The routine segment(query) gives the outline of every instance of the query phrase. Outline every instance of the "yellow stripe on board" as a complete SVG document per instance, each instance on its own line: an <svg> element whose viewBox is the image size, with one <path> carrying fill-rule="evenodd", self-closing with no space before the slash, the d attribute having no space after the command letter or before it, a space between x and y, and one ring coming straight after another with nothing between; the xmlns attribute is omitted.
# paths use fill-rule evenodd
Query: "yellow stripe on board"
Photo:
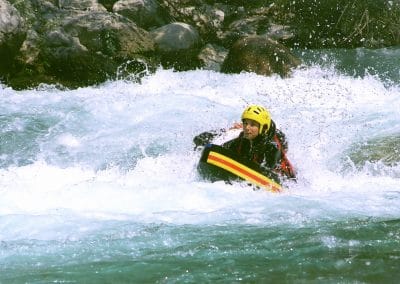
<svg viewBox="0 0 400 284"><path fill-rule="evenodd" d="M214 165L224 169L242 178L255 184L263 187L269 190L276 192L281 190L282 188L280 185L267 177L248 167L228 157L214 151L210 151L207 160L207 162Z"/></svg>

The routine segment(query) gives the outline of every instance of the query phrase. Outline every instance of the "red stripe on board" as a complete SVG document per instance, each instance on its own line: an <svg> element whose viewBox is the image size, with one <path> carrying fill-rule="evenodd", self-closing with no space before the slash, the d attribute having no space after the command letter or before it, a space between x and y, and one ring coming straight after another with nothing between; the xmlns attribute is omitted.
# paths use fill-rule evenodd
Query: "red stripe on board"
<svg viewBox="0 0 400 284"><path fill-rule="evenodd" d="M249 172L244 169L237 166L225 160L212 155L211 152L208 157L208 158L217 162L219 162L228 166L231 168L232 168L257 181L261 184L263 185L267 185L271 186L274 190L278 191L281 190L272 184L267 184L269 183L259 177Z"/></svg>

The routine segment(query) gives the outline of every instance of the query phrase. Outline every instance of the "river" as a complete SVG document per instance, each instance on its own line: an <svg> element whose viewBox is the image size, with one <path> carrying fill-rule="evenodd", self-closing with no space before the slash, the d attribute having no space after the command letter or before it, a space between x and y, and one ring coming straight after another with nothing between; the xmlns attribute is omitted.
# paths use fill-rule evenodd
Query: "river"
<svg viewBox="0 0 400 284"><path fill-rule="evenodd" d="M308 65L295 71L290 78L266 77L248 73L229 75L200 70L183 72L161 69L140 79L111 81L98 86L67 90L45 85L33 90L16 91L0 84L0 283L268 283L284 282L295 283L394 283L400 278L400 49L346 50L304 51L300 53ZM269 109L278 127L285 132L289 142L288 156L298 171L298 182L286 181L283 193L256 191L242 183L207 182L197 175L196 165L201 153L193 150L193 137L200 132L227 127L239 120L243 108L250 103L262 104Z"/></svg>

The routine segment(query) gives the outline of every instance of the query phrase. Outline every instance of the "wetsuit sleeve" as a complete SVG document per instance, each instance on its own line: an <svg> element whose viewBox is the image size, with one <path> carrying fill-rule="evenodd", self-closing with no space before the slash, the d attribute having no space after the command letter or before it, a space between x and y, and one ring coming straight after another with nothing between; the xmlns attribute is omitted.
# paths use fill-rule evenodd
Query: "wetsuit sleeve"
<svg viewBox="0 0 400 284"><path fill-rule="evenodd" d="M282 154L275 143L268 143L265 148L264 155L264 160L262 164L262 166L272 169L275 169L278 165L279 167L279 162L282 156Z"/></svg>
<svg viewBox="0 0 400 284"><path fill-rule="evenodd" d="M226 130L225 129L221 129L219 130L213 130L204 132L198 135L193 138L193 141L195 145L195 149L196 149L201 146L203 146L209 143L215 138L218 136L222 135Z"/></svg>
<svg viewBox="0 0 400 284"><path fill-rule="evenodd" d="M232 151L235 151L235 153L238 146L239 140L239 138L235 138L233 139L228 141L222 144L222 148L223 147Z"/></svg>

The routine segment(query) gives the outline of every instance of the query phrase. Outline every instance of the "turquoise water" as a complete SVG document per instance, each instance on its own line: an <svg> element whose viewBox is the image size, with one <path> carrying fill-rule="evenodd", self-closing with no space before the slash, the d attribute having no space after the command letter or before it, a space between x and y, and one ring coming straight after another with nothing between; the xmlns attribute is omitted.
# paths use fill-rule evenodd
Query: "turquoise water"
<svg viewBox="0 0 400 284"><path fill-rule="evenodd" d="M291 225L281 226L222 225L195 226L191 225L173 226L163 224L141 225L122 222L112 230L104 232L84 241L44 242L30 242L18 243L20 257L15 256L7 261L11 267L1 278L6 282L56 282L62 280L66 282L203 282L295 282L302 281L333 282L378 282L393 283L398 279L399 249L399 220L382 221L372 219L352 220L328 222L299 227Z"/></svg>
<svg viewBox="0 0 400 284"><path fill-rule="evenodd" d="M397 283L400 264L400 150L398 144L400 133L400 92L397 65L381 65L392 54L392 62L398 61L397 50L375 50L373 58L367 50L347 51L329 51L324 54L303 53L308 62L318 62L295 71L292 78L264 77L251 74L225 75L207 71L174 72L162 69L138 82L112 81L100 86L61 91L47 85L35 90L15 91L2 85L0 92L0 283L155 283L250 282ZM285 182L285 192L278 194L253 190L244 184L207 183L196 174L196 163L201 153L193 150L192 137L203 131L229 126L239 118L242 108L249 103L259 103L269 107L275 121L289 139L289 157L298 170L298 182Z"/></svg>

